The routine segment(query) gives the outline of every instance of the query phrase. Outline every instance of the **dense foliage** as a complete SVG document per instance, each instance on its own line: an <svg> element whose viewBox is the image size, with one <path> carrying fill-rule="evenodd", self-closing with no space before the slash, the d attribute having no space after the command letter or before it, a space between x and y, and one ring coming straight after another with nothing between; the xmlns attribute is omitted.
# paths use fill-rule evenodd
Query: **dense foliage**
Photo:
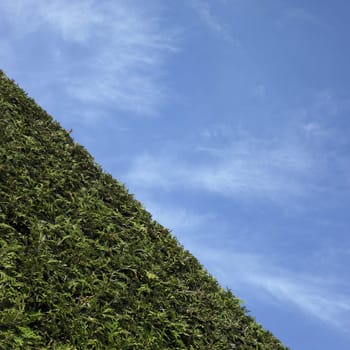
<svg viewBox="0 0 350 350"><path fill-rule="evenodd" d="M73 141L69 134L18 87L0 71L0 349L209 349L286 349L282 344L253 320L231 292L222 289L190 253L183 249L169 232L155 221L120 183L102 171L85 149Z"/></svg>

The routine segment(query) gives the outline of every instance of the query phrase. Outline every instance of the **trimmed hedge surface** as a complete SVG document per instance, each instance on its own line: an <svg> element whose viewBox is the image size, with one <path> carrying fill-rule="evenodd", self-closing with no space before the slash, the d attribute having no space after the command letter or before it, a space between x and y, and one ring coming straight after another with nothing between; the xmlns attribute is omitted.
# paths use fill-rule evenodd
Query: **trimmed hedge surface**
<svg viewBox="0 0 350 350"><path fill-rule="evenodd" d="M102 171L85 149L73 141L68 132L63 129L0 70L0 349L147 349L151 350L164 349L251 349L257 350L286 349L273 335L257 324L231 292L220 287L192 255L181 246L168 230L157 223L127 191L124 186Z"/></svg>

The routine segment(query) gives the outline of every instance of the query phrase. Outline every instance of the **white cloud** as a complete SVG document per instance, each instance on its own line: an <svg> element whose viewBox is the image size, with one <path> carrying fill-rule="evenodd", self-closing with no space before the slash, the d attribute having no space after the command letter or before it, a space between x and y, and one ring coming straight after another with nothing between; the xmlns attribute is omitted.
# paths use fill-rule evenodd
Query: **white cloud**
<svg viewBox="0 0 350 350"><path fill-rule="evenodd" d="M8 64L12 61L14 61L16 56L14 51L10 44L7 40L1 40L0 43L0 60L3 66L4 65ZM0 68L3 69L3 67Z"/></svg>
<svg viewBox="0 0 350 350"><path fill-rule="evenodd" d="M258 97L259 98L263 98L266 94L266 89L265 85L261 84L260 84L256 86L254 90L254 96Z"/></svg>
<svg viewBox="0 0 350 350"><path fill-rule="evenodd" d="M284 8L281 13L279 18L276 22L277 25L282 27L289 26L296 26L305 25L330 29L329 25L325 22L322 22L320 17L315 12L311 12L309 8L305 7L298 7Z"/></svg>
<svg viewBox="0 0 350 350"><path fill-rule="evenodd" d="M290 19L294 19L308 22L308 21L312 22L315 21L315 16L303 8L290 8L286 10L286 16Z"/></svg>
<svg viewBox="0 0 350 350"><path fill-rule="evenodd" d="M257 295L254 290L259 291L259 297L264 291L264 297L270 299L271 302L286 303L295 306L305 313L322 321L337 327L344 331L348 331L350 326L350 319L349 315L350 307L350 297L341 294L339 286L340 282L321 275L318 276L311 273L302 273L281 267L281 264L274 262L272 256L262 256L250 253L231 253L226 250L224 251L215 250L201 246L196 248L198 249L197 256L208 265L210 271L219 277L221 283L233 286L237 289L241 289L247 291L246 287L248 287L251 294Z"/></svg>
<svg viewBox="0 0 350 350"><path fill-rule="evenodd" d="M137 1L128 2L121 0L100 2L91 0L85 1L51 0L5 1L0 4L1 17L6 20L16 37L24 37L40 32L46 34L28 38L29 42L39 44L43 52L51 51L52 60L55 64L54 69L44 76L54 79L47 84L60 84L61 88L66 89L67 96L79 99L82 104L95 104L114 107L140 114L155 114L167 97L166 88L162 81L163 65L167 56L176 50L172 34L160 28L160 14L156 9L148 7Z"/></svg>
<svg viewBox="0 0 350 350"><path fill-rule="evenodd" d="M330 136L331 132L328 130L323 126L322 126L320 122L315 122L311 121L302 126L303 133L304 133L306 137L311 138L316 138L320 139L325 138Z"/></svg>
<svg viewBox="0 0 350 350"><path fill-rule="evenodd" d="M168 228L176 234L182 234L182 235L186 232L191 231L192 233L198 229L202 228L209 222L207 221L213 220L213 215L198 214L189 209L179 208L173 205L159 205L150 200L145 199L141 201L144 204L147 211L151 212L155 220L164 226Z"/></svg>
<svg viewBox="0 0 350 350"><path fill-rule="evenodd" d="M102 22L103 18L99 13L93 1L70 1L64 0L60 1L54 0L28 0L25 2L18 1L4 0L1 5L2 13L8 15L7 20L13 24L12 28L19 37L36 31L47 25L51 26L51 30L58 31L66 40L86 41L89 36L94 24Z"/></svg>
<svg viewBox="0 0 350 350"><path fill-rule="evenodd" d="M135 159L128 173L125 178L127 183L148 188L159 188L168 191L180 188L187 188L195 190L206 191L226 196L260 197L275 200L285 199L289 196L299 196L304 194L306 185L305 181L312 173L314 160L311 154L301 147L281 143L271 140L257 139L250 136L246 136L225 146L199 148L202 154L191 154L198 158L195 163L189 159L178 159L175 155L168 152L155 156L147 154L139 156Z"/></svg>
<svg viewBox="0 0 350 350"><path fill-rule="evenodd" d="M214 15L208 2L204 0L192 0L192 6L206 26L223 37L224 39L229 41L237 45L239 44L238 40L232 37L225 25Z"/></svg>
<svg viewBox="0 0 350 350"><path fill-rule="evenodd" d="M330 89L325 89L317 92L315 98L315 104L314 108L317 113L322 117L329 116L333 117L337 115L341 111L349 108L349 99L343 99L338 96Z"/></svg>
<svg viewBox="0 0 350 350"><path fill-rule="evenodd" d="M266 291L271 294L274 298L294 304L304 311L326 322L347 330L350 324L350 320L347 316L350 309L350 298L341 295L338 291L330 290L329 282L321 279L315 279L314 276L306 276L302 278L295 276L284 277L269 275L250 276L249 282Z"/></svg>

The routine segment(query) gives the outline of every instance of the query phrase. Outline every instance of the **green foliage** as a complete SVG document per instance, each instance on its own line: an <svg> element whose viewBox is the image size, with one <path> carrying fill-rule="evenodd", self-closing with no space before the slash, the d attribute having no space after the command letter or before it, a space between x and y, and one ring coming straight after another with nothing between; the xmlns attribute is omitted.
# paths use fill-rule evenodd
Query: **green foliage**
<svg viewBox="0 0 350 350"><path fill-rule="evenodd" d="M121 349L125 350L193 349L286 349L281 343L254 321L231 292L222 289L189 252L183 249L171 234L154 220L122 185L103 172L84 148L74 142L66 131L0 71L0 349Z"/></svg>

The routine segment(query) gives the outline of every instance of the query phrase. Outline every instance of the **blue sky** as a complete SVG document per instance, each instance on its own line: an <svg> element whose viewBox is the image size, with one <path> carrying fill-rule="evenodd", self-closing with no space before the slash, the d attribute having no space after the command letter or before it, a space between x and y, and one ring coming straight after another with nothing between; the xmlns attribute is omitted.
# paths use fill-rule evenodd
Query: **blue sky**
<svg viewBox="0 0 350 350"><path fill-rule="evenodd" d="M73 137L87 148L104 169L126 185L162 225L171 229L176 236L222 284L243 300L253 316L293 350L327 349L348 350L350 340L350 239L349 234L350 184L350 120L350 92L349 3L341 0L328 1L188 0L111 1L101 0L1 0L0 5L0 67L66 128L73 129Z"/></svg>

